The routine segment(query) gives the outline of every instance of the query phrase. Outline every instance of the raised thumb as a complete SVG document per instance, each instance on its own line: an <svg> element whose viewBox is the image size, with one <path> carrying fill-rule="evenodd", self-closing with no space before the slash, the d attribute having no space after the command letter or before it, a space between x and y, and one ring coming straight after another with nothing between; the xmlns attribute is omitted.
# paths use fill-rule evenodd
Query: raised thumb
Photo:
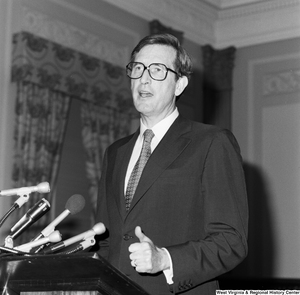
<svg viewBox="0 0 300 295"><path fill-rule="evenodd" d="M137 226L135 229L135 234L140 241L141 242L146 242L146 241L148 242L149 240L146 235L142 232L142 230L140 226Z"/></svg>

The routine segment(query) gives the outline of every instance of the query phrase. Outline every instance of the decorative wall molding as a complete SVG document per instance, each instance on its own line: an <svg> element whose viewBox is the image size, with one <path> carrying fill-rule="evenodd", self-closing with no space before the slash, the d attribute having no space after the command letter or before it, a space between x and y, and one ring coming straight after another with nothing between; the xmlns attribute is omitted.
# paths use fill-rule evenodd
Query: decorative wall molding
<svg viewBox="0 0 300 295"><path fill-rule="evenodd" d="M290 70L280 71L280 72L264 75L263 80L263 96L278 95L293 93L299 92L300 90L300 69L292 69Z"/></svg>
<svg viewBox="0 0 300 295"><path fill-rule="evenodd" d="M160 20L164 25L171 26L175 29L183 31L186 38L195 42L201 45L205 44L209 44L217 48L221 48L229 46L242 47L290 38L300 37L300 0L294 0L200 0L187 0L183 1L163 0L103 0L149 21L156 19Z"/></svg>
<svg viewBox="0 0 300 295"><path fill-rule="evenodd" d="M271 98L275 99L275 94L282 98L282 103L286 104L287 100L283 98L285 95L299 92L299 85L296 85L300 80L299 71L300 69L298 65L300 60L300 56L299 52L287 53L286 52L279 55L274 55L250 59L245 69L248 78L246 100L247 117L246 121L247 131L247 154L245 158L248 162L257 163L257 146L261 146L262 143L256 144L256 140L257 130L261 130L261 125L258 129L256 125L260 121L259 116L261 116L260 110L257 109L262 102L264 98ZM273 65L278 64L276 67L277 71L271 72L266 70L262 71L262 68L267 69L269 65ZM294 73L283 82L283 77L277 77L288 72ZM292 63L296 66L291 67L286 65Z"/></svg>
<svg viewBox="0 0 300 295"><path fill-rule="evenodd" d="M129 48L126 46L121 46L103 38L80 29L76 27L53 18L47 15L32 9L24 5L22 8L22 19L21 30L29 32L67 47L75 49L86 54L117 65L124 67L124 66L128 60L129 52Z"/></svg>

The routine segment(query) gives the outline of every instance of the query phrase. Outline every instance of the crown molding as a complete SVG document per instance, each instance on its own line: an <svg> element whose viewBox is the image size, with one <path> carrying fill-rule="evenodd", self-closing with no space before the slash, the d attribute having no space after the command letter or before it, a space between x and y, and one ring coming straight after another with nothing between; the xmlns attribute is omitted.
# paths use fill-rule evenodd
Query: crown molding
<svg viewBox="0 0 300 295"><path fill-rule="evenodd" d="M218 9L222 9L229 8L246 5L250 4L254 4L256 3L266 1L264 0L204 0L204 1Z"/></svg>
<svg viewBox="0 0 300 295"><path fill-rule="evenodd" d="M186 38L200 45L209 44L217 48L222 48L228 46L242 47L291 38L300 37L300 0L193 0L178 1L168 0L103 0L148 21L155 19L160 20L164 25L172 27L177 30L183 31Z"/></svg>
<svg viewBox="0 0 300 295"><path fill-rule="evenodd" d="M215 44L216 47L224 47L232 45L239 47L247 46L282 40L293 38L300 37L300 0L287 0L283 1L279 0L273 0L271 1L260 1L252 5L235 7L231 9L221 10L218 15L218 19L215 25L215 31L216 35Z"/></svg>

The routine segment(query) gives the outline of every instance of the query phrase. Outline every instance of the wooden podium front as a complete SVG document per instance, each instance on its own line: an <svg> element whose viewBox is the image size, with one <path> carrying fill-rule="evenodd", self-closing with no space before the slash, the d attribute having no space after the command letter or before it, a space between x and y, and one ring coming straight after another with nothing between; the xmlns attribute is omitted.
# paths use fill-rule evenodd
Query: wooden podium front
<svg viewBox="0 0 300 295"><path fill-rule="evenodd" d="M76 254L62 255L58 254L44 255L21 256L11 255L0 257L0 289L3 295L22 294L92 294L111 295L109 294L120 295L150 295L146 291L115 268L102 257L94 253L85 253L81 254Z"/></svg>

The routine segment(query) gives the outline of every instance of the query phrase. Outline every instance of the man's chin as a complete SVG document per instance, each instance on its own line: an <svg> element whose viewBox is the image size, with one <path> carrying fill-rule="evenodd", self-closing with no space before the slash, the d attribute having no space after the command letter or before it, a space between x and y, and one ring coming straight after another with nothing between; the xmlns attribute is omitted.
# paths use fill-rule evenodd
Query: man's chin
<svg viewBox="0 0 300 295"><path fill-rule="evenodd" d="M141 113L146 114L152 111L153 108L152 107L149 102L149 101L140 100L134 104L137 111Z"/></svg>

